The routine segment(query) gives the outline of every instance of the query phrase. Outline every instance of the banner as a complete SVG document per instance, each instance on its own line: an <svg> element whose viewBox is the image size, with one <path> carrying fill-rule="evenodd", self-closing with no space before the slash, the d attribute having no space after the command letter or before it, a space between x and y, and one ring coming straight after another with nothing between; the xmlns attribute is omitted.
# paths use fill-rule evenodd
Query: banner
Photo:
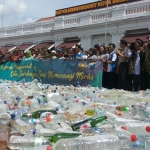
<svg viewBox="0 0 150 150"><path fill-rule="evenodd" d="M85 4L72 7L62 9L56 10L55 15L55 16L59 16L64 15L75 13L86 11L96 9L107 7L107 3L108 1L108 6L111 6L120 4L132 2L139 1L141 0L101 0L103 1L98 1L90 3Z"/></svg>
<svg viewBox="0 0 150 150"><path fill-rule="evenodd" d="M102 69L103 65L102 61L98 60L70 60L58 59L54 59L52 60L41 60L43 61L37 60L25 60L17 62L9 62L0 65L0 79L4 79L8 80L19 81L23 79L27 82L31 82L32 80L37 79L41 82L47 84L56 84L68 85L73 84L71 85L77 86L78 84L82 86L86 86L90 85L92 86L101 88L102 86Z"/></svg>

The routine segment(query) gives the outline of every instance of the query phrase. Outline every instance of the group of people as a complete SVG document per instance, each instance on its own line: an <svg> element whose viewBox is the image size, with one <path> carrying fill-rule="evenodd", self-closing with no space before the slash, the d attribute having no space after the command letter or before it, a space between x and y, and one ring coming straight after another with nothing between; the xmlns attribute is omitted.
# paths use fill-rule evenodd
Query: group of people
<svg viewBox="0 0 150 150"><path fill-rule="evenodd" d="M104 62L103 63L103 73L102 86L106 88L111 89L115 88L120 89L131 91L134 91L150 89L150 41L144 42L140 39L136 39L134 43L127 43L127 41L123 39L121 40L120 41L120 47L117 51L115 44L111 43L108 47L102 46L104 45L99 46L98 44L94 45L94 48L90 48L88 51L83 49L80 45L75 45L77 46L73 49L74 48L67 49L66 47L61 49L49 50L45 47L41 49L33 48L29 50L22 51L16 48L15 50L9 52L8 50L2 51L0 51L0 63L4 63L8 61L14 62L15 61L19 61L25 59L36 59L40 60L47 59L99 59Z"/></svg>

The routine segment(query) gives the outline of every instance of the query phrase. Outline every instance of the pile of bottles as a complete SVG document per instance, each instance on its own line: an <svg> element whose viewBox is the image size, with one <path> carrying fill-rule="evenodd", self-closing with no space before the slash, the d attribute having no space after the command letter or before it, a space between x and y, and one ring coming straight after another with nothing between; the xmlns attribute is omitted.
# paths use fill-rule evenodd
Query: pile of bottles
<svg viewBox="0 0 150 150"><path fill-rule="evenodd" d="M31 82L26 82L23 80L19 82L13 81L8 81L0 80L0 150L4 150L8 149L13 150L102 150L100 149L109 150L150 150L150 90L135 92L130 92L122 90L115 90L117 89L109 90L104 88L100 89L96 87L87 86L82 88L79 84L77 87L71 86L43 84L36 79Z"/></svg>

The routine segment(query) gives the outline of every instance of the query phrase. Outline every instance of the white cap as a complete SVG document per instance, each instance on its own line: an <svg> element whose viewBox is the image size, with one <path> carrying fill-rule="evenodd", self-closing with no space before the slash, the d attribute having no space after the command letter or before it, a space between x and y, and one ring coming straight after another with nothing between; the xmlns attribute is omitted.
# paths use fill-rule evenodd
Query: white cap
<svg viewBox="0 0 150 150"><path fill-rule="evenodd" d="M53 53L56 53L56 51L54 50L50 51Z"/></svg>

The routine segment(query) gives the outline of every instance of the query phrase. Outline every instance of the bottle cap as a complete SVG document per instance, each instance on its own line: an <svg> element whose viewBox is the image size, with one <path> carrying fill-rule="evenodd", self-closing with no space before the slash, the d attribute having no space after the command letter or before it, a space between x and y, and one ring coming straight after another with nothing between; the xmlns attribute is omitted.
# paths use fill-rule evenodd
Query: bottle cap
<svg viewBox="0 0 150 150"><path fill-rule="evenodd" d="M133 135L130 135L130 139L132 142L136 142L137 140L137 136L135 134L131 134Z"/></svg>
<svg viewBox="0 0 150 150"><path fill-rule="evenodd" d="M18 106L14 106L14 110L17 110L18 108Z"/></svg>
<svg viewBox="0 0 150 150"><path fill-rule="evenodd" d="M123 107L123 111L127 111L127 108L125 107Z"/></svg>
<svg viewBox="0 0 150 150"><path fill-rule="evenodd" d="M47 145L46 150L52 150L52 146L48 146Z"/></svg>
<svg viewBox="0 0 150 150"><path fill-rule="evenodd" d="M118 116L122 116L122 114L120 113L118 113Z"/></svg>
<svg viewBox="0 0 150 150"><path fill-rule="evenodd" d="M30 105L30 100L27 100L26 103L28 105Z"/></svg>
<svg viewBox="0 0 150 150"><path fill-rule="evenodd" d="M59 111L59 109L60 108L56 107L56 111Z"/></svg>
<svg viewBox="0 0 150 150"><path fill-rule="evenodd" d="M83 105L87 104L83 101L82 104Z"/></svg>
<svg viewBox="0 0 150 150"><path fill-rule="evenodd" d="M76 102L79 102L79 100L76 100Z"/></svg>
<svg viewBox="0 0 150 150"><path fill-rule="evenodd" d="M150 126L146 126L145 130L148 132L150 132Z"/></svg>
<svg viewBox="0 0 150 150"><path fill-rule="evenodd" d="M95 114L93 110L87 110L86 113L87 116L94 116Z"/></svg>
<svg viewBox="0 0 150 150"><path fill-rule="evenodd" d="M81 128L82 129L88 129L89 127L89 126L85 124L86 125L82 125Z"/></svg>
<svg viewBox="0 0 150 150"><path fill-rule="evenodd" d="M11 116L11 119L15 119L16 115L14 114L9 115Z"/></svg>
<svg viewBox="0 0 150 150"><path fill-rule="evenodd" d="M4 101L4 104L7 104L7 101Z"/></svg>
<svg viewBox="0 0 150 150"><path fill-rule="evenodd" d="M127 130L126 126L122 126L121 129L126 130Z"/></svg>
<svg viewBox="0 0 150 150"><path fill-rule="evenodd" d="M51 120L51 118L50 117L46 117L46 122L50 122Z"/></svg>
<svg viewBox="0 0 150 150"><path fill-rule="evenodd" d="M34 129L32 133L34 136L36 133L36 129Z"/></svg>

